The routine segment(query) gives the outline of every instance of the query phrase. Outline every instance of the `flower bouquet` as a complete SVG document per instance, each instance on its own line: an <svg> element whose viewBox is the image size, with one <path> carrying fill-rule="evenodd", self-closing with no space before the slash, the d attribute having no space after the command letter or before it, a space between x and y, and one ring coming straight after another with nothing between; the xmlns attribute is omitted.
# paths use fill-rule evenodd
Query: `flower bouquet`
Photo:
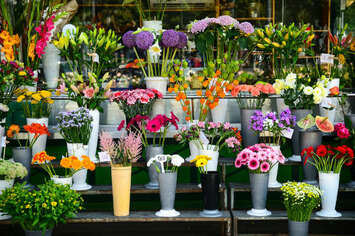
<svg viewBox="0 0 355 236"><path fill-rule="evenodd" d="M302 150L302 153L306 156L305 163L309 162L316 167L319 173L319 182L320 188L323 194L322 197L322 210L316 213L317 215L327 217L340 217L341 213L337 212L335 209L339 185L339 178L341 169L343 165L349 166L353 164L354 154L353 150L349 147L345 145L339 146L334 147L330 145L319 145L316 149L311 146Z"/></svg>
<svg viewBox="0 0 355 236"><path fill-rule="evenodd" d="M51 109L50 105L54 103L54 102L51 98L51 92L46 90L41 90L37 92L32 92L25 89L16 90L15 93L17 96L17 100L15 100L19 103L22 103L24 110L26 118L48 118L50 114Z"/></svg>
<svg viewBox="0 0 355 236"><path fill-rule="evenodd" d="M281 187L283 203L287 211L288 218L289 222L289 235L308 235L308 226L311 216L313 209L318 207L320 204L321 196L321 192L319 188L315 186L305 183L291 182L287 182Z"/></svg>

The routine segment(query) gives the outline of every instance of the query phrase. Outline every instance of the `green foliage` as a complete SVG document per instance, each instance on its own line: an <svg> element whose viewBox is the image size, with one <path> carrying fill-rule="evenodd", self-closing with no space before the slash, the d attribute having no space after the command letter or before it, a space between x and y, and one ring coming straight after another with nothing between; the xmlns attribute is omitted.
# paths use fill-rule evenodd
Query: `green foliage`
<svg viewBox="0 0 355 236"><path fill-rule="evenodd" d="M6 160L0 159L0 180L4 179L5 180L9 180L17 178L24 178L27 174L27 169L20 163Z"/></svg>

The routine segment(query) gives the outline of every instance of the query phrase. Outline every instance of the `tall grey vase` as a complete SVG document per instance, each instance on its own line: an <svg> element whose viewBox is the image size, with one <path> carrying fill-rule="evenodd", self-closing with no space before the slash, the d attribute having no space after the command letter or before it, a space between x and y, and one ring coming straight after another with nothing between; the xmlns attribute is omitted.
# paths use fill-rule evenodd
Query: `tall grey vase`
<svg viewBox="0 0 355 236"><path fill-rule="evenodd" d="M0 126L0 160L2 157L3 141L3 137L5 133L5 129L1 124Z"/></svg>
<svg viewBox="0 0 355 236"><path fill-rule="evenodd" d="M299 136L299 132L301 129L296 125L294 129L294 132L292 138L292 142L293 156L290 158L288 159L295 161L301 161L300 153L301 153L300 147ZM296 110L292 110L292 114L296 116L296 121L298 121L300 120L309 114L313 113L312 112L312 110L308 109L294 109Z"/></svg>
<svg viewBox="0 0 355 236"><path fill-rule="evenodd" d="M22 182L26 181L27 182L26 186L31 186L30 183L30 173L31 169L32 153L31 149L28 147L15 147L12 149L13 153L13 160L20 163L26 168L28 173L26 177L22 180Z"/></svg>
<svg viewBox="0 0 355 236"><path fill-rule="evenodd" d="M322 132L318 131L300 131L299 134L300 150L302 151L304 148L313 147L315 151L317 147L322 144ZM312 158L308 157L306 164L304 164L306 154L302 156L303 168L304 182L311 184L317 184L317 178L318 180L317 174L318 172L315 166L310 163L309 161L313 161Z"/></svg>
<svg viewBox="0 0 355 236"><path fill-rule="evenodd" d="M164 173L159 173L160 194L161 210L155 214L162 217L172 217L181 214L174 210L175 196L176 192L177 176L177 172L166 172Z"/></svg>
<svg viewBox="0 0 355 236"><path fill-rule="evenodd" d="M251 190L252 204L252 209L247 212L247 214L255 216L266 216L271 215L270 211L266 210L266 204L268 188L268 182L269 174L267 173L257 174L259 173L254 173L250 172L249 174Z"/></svg>
<svg viewBox="0 0 355 236"><path fill-rule="evenodd" d="M249 129L249 122L250 118L254 113L256 111L260 111L257 109L240 109L241 115L241 123L242 143L245 148L246 147L251 146L258 143L259 137L253 131Z"/></svg>
<svg viewBox="0 0 355 236"><path fill-rule="evenodd" d="M28 236L51 236L52 234L52 229L47 229L43 235L43 232L41 231L31 231L25 230L25 235Z"/></svg>
<svg viewBox="0 0 355 236"><path fill-rule="evenodd" d="M289 236L308 236L309 221L301 222L296 221L288 220L288 224Z"/></svg>
<svg viewBox="0 0 355 236"><path fill-rule="evenodd" d="M152 166L148 167L148 171L150 182L144 186L148 189L159 189L159 176L154 165L150 165ZM157 155L163 154L163 147L161 146L157 146L149 145L146 149L146 159L147 163L151 158L153 158Z"/></svg>

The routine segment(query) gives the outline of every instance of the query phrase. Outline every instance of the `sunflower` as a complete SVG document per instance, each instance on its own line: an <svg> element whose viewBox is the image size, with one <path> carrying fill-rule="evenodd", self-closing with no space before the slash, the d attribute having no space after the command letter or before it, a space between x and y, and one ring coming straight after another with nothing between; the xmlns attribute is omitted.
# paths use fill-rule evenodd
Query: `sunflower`
<svg viewBox="0 0 355 236"><path fill-rule="evenodd" d="M19 133L20 131L20 127L17 125L11 125L8 130L7 133L7 137L12 138L14 137L14 135Z"/></svg>

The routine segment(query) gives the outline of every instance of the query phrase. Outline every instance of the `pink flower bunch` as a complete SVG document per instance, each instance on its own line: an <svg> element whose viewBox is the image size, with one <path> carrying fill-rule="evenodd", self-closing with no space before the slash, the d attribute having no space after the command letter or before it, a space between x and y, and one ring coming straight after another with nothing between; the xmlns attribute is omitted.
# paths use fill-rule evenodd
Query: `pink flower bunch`
<svg viewBox="0 0 355 236"><path fill-rule="evenodd" d="M135 105L136 103L147 104L150 102L154 99L158 98L159 99L163 98L163 97L162 93L155 89L137 89L133 90L129 90L116 92L113 96L115 101L123 101L128 105Z"/></svg>
<svg viewBox="0 0 355 236"><path fill-rule="evenodd" d="M348 128L346 128L344 123L338 123L334 126L334 130L339 138L341 139L345 139L349 138L350 134L350 132Z"/></svg>
<svg viewBox="0 0 355 236"><path fill-rule="evenodd" d="M273 164L277 162L284 163L285 159L280 150L275 149L265 144L256 144L246 148L241 151L237 156L235 163L235 168L239 168L243 166L247 166L250 171L257 173L265 173L269 172Z"/></svg>
<svg viewBox="0 0 355 236"><path fill-rule="evenodd" d="M256 97L260 96L262 94L268 95L269 94L275 94L275 90L271 84L267 83L259 83L255 85L249 85L243 84L235 86L233 88L231 91L231 95L235 97L237 97L238 96L240 92L248 92L252 95L250 96Z"/></svg>
<svg viewBox="0 0 355 236"><path fill-rule="evenodd" d="M85 87L85 89L83 91L84 97L90 99L94 97L95 93L95 89L92 87Z"/></svg>
<svg viewBox="0 0 355 236"><path fill-rule="evenodd" d="M52 32L52 31L54 28L54 23L55 15L53 15L47 19L44 23L36 27L35 30L39 35L39 39L37 40L36 47L36 53L39 58L44 54L44 50L47 45L47 44L50 39Z"/></svg>
<svg viewBox="0 0 355 236"><path fill-rule="evenodd" d="M240 146L240 141L235 137L230 137L225 140L225 141L228 147L231 148L235 148Z"/></svg>

